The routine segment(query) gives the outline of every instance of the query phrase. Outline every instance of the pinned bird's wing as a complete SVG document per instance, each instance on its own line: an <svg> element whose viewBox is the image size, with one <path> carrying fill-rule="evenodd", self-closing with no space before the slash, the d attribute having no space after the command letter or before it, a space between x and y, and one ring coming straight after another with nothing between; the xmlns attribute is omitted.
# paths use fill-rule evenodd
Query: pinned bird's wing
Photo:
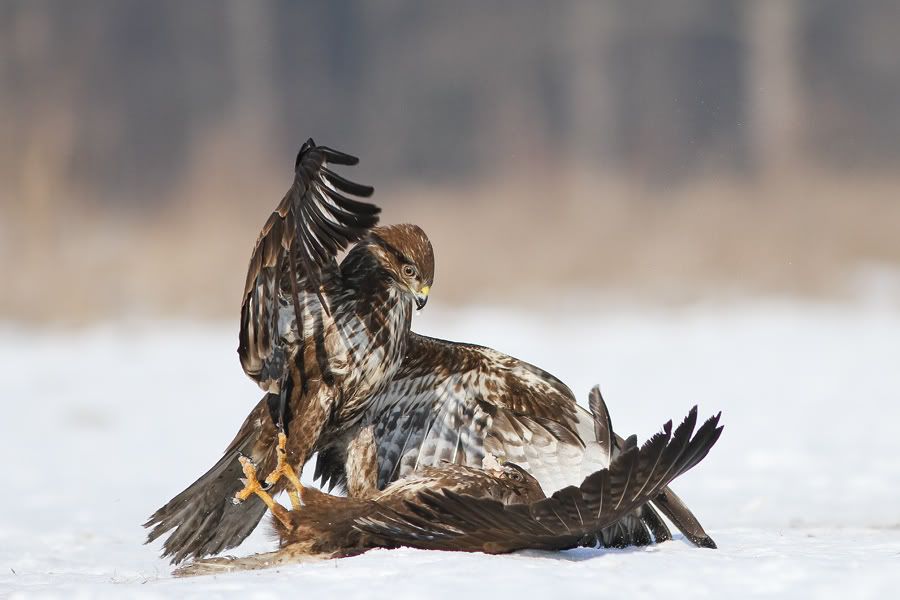
<svg viewBox="0 0 900 600"><path fill-rule="evenodd" d="M357 520L356 527L384 545L403 545L431 549L501 553L524 549L559 550L581 545L599 529L611 526L654 498L668 483L700 462L720 437L719 415L707 420L693 435L697 419L696 406L673 433L671 420L641 447L630 446L614 459L610 467L589 475L579 487L571 486L558 491L548 498L531 504L504 505L496 501L457 494L447 491L423 491L397 511L381 505L373 515Z"/></svg>
<svg viewBox="0 0 900 600"><path fill-rule="evenodd" d="M377 223L380 210L377 206L353 199L349 196L370 197L374 188L348 181L330 169L330 165L356 165L358 158L318 145L311 138L302 146L295 163L295 176L292 185L264 226L254 248L248 269L241 312L241 324L238 350L243 370L264 389L275 392L285 367L284 351L278 346L279 330L279 311L282 299L290 298L296 311L300 310L298 299L299 286L304 285L318 295L327 312L328 307L320 288L323 270L335 268L335 256L349 245L361 239Z"/></svg>

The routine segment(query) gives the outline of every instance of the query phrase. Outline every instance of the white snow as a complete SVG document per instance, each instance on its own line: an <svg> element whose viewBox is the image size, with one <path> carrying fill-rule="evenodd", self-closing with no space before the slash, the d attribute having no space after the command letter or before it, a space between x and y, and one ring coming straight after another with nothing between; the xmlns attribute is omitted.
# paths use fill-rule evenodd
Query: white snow
<svg viewBox="0 0 900 600"><path fill-rule="evenodd" d="M158 557L159 544L143 546L145 517L211 466L261 392L241 373L236 354L237 333L234 324L119 323L73 333L0 326L0 465L0 597L138 597L189 596L274 598L441 597L648 597L660 594L697 597L896 597L900 571L900 310L882 305L820 305L781 301L673 310L600 308L528 313L489 309L442 311L430 306L413 323L421 333L486 344L539 365L565 380L584 402L592 384L600 382L618 431L648 437L668 419L679 419L696 403L703 417L722 409L725 433L708 458L674 485L719 544L718 551L693 549L681 539L655 547L620 551L574 550L558 554L530 552L498 557L408 550L376 551L351 559L296 565L275 570L182 580L170 578L170 566ZM262 526L234 554L267 551L273 547Z"/></svg>

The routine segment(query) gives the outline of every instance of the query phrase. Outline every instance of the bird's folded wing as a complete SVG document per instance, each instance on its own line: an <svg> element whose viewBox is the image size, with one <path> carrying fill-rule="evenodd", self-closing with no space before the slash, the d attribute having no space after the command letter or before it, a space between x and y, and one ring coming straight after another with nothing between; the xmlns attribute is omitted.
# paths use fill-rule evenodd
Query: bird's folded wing
<svg viewBox="0 0 900 600"><path fill-rule="evenodd" d="M570 389L550 374L525 362L484 347L435 339L411 333L406 357L400 370L386 389L371 400L366 417L373 426L378 458L378 482L379 488L424 466L438 466L446 462L480 467L486 451L519 464L539 479L546 489L545 476L563 483L552 490L581 480L584 476L579 471L584 452L584 444L578 430L578 408Z"/></svg>
<svg viewBox="0 0 900 600"><path fill-rule="evenodd" d="M571 486L558 491L548 498L528 505L504 505L496 501L457 494L447 491L423 491L398 511L382 506L373 514L357 521L356 527L385 545L406 545L423 548L497 553L529 548L553 550L575 547L597 530L612 525L653 498L671 481L694 466L705 457L721 433L718 415L707 420L692 437L698 416L695 407L673 434L671 422L639 448L633 445L616 457L609 468L590 474L579 487Z"/></svg>
<svg viewBox="0 0 900 600"><path fill-rule="evenodd" d="M377 223L380 210L377 206L351 198L372 196L373 188L348 181L330 169L329 165L356 165L358 158L321 146L317 146L311 139L303 145L296 159L294 180L289 190L266 222L255 245L248 269L242 304L239 353L242 366L247 374L265 389L282 374L284 357L277 356L279 298L294 296L295 311L300 309L296 306L297 286L301 277L317 293L323 269L333 268L335 256L349 245L361 239Z"/></svg>

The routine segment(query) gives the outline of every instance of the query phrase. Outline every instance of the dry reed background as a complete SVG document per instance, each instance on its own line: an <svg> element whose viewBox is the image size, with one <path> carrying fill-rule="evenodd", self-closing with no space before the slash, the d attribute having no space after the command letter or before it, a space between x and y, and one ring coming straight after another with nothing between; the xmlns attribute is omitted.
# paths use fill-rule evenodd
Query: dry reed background
<svg viewBox="0 0 900 600"><path fill-rule="evenodd" d="M378 192L386 222L413 221L426 228L436 247L438 265L434 304L486 302L513 306L546 305L572 295L582 300L615 299L631 302L679 303L748 295L789 295L836 299L857 296L855 275L869 266L900 266L898 182L877 177L843 178L839 181L813 177L748 185L732 181L704 181L668 190L648 189L599 177L556 176L529 183L504 180L464 186L410 185ZM236 317L248 254L267 212L242 201L249 195L278 199L290 177L283 172L258 179L224 176L201 182L181 193L191 201L173 204L164 212L138 217L114 214L85 202L74 209L15 217L10 222L27 227L4 226L0 268L5 275L5 292L0 300L0 316L36 322L47 320L72 322L128 316ZM665 203L652 201L659 193L668 196Z"/></svg>
<svg viewBox="0 0 900 600"><path fill-rule="evenodd" d="M832 299L858 294L857 274L873 265L889 273L900 265L900 42L887 24L898 11L892 2L731 1L462 3L450 11L439 3L293 2L118 3L95 0L83 3L6 1L0 4L0 225L0 320L39 323L75 323L127 316L236 317L247 258L259 228L288 185L294 150L307 135L362 156L353 178L374 184L385 222L416 221L431 234L438 258L434 303L488 302L504 305L546 304L569 298L677 303L749 295L791 294Z"/></svg>

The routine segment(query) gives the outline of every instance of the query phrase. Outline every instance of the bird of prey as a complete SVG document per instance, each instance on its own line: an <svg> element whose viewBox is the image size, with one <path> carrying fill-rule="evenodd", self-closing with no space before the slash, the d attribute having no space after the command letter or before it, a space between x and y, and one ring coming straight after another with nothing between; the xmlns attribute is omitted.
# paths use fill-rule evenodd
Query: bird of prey
<svg viewBox="0 0 900 600"><path fill-rule="evenodd" d="M376 488L383 489L398 478L448 463L479 468L488 453L531 472L546 494L580 482L588 475L609 466L607 451L613 441L596 442L594 419L560 380L535 366L489 348L426 337L409 330L412 308L424 305L433 282L434 258L427 236L416 226L376 227L378 208L342 195L370 196L372 189L345 180L331 171L328 164L354 164L357 159L308 141L298 155L293 186L264 227L251 258L242 308L239 353L244 370L267 392L247 418L220 460L205 474L150 517L148 542L174 529L162 547L174 562L215 554L238 545L253 530L266 511L266 505L248 489L240 489L241 455L271 475L266 480L277 492L304 462L317 451L316 476L328 489L343 488L350 497L360 497L368 490L367 474L360 472L347 452L356 440L372 436L377 465ZM650 503L640 506L597 534L599 542L609 545L653 543L672 538L659 510L697 546L716 547L686 505L667 487L662 487ZM355 245L338 266L335 255L355 241ZM237 493L244 502L231 503Z"/></svg>
<svg viewBox="0 0 900 600"><path fill-rule="evenodd" d="M262 498L273 514L272 524L279 540L279 551L247 557L199 560L177 570L176 575L196 575L265 567L313 559L352 556L376 547L393 548L401 546L442 550L481 552L496 554L525 549L559 550L596 543L595 532L609 528L658 494L668 483L700 462L722 434L718 415L710 418L695 431L697 413L696 406L673 432L671 421L639 448L633 435L623 444L615 443L605 405L595 388L594 416L601 442L610 441L606 454L610 465L587 476L579 486L568 486L547 497L538 481L521 466L511 463L501 464L489 454L481 468L452 464L422 469L396 481L379 492L374 486L378 468L370 433L354 442L348 450L363 471L368 471L372 486L364 495L356 498L333 496L308 487L300 490L303 508L288 511L259 486L253 465L246 459L242 462L250 488Z"/></svg>
<svg viewBox="0 0 900 600"><path fill-rule="evenodd" d="M379 208L348 196L369 197L374 189L348 181L331 170L330 165L354 165L357 159L308 140L296 157L294 182L264 226L252 253L244 290L238 352L244 371L268 393L247 418L222 458L207 473L151 516L146 526L153 526L148 542L174 528L163 549L176 563L187 557L214 554L237 544L253 530L265 511L265 505L255 497L240 505L233 505L240 468L237 458L244 455L273 472L267 481L279 490L294 472L287 464L300 468L314 453L326 424L363 412L366 400L381 390L390 380L406 353L407 334L414 309L424 307L433 281L434 265L432 245L420 227L412 225L377 226ZM339 266L335 255L356 241Z"/></svg>
<svg viewBox="0 0 900 600"><path fill-rule="evenodd" d="M525 362L486 347L444 341L410 332L406 357L388 385L368 401L366 412L360 420L332 423L318 453L315 476L328 488L345 488L350 496L356 495L360 477L347 457L348 441L371 432L377 451L377 488L382 489L392 482L424 468L449 463L478 467L487 453L523 467L538 480L547 494L582 481L584 477L609 465L609 448L626 441L613 435L611 427L599 428L593 414L578 404L571 390L553 375ZM717 546L687 506L669 487L663 486L654 498L597 535L603 545L644 545L671 539L671 533L658 512L662 512L690 542L700 547L713 548ZM597 415L605 412L598 389L590 395L590 407Z"/></svg>

